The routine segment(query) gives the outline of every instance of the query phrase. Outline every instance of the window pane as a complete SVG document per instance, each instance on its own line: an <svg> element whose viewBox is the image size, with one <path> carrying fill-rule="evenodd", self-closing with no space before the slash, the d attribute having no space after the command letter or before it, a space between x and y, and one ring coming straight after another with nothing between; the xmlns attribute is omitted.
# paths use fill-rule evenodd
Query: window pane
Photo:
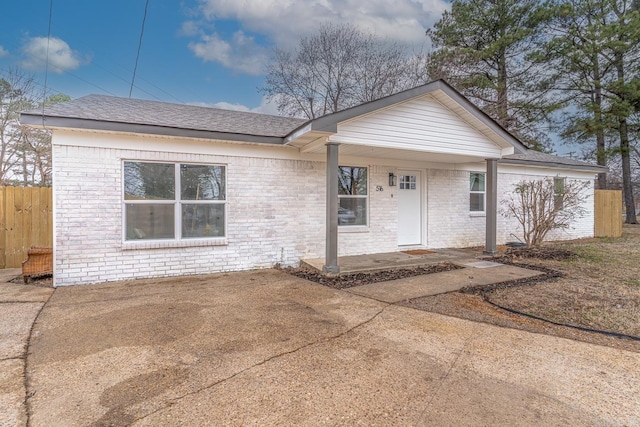
<svg viewBox="0 0 640 427"><path fill-rule="evenodd" d="M224 215L224 204L182 204L182 238L224 237L225 220Z"/></svg>
<svg viewBox="0 0 640 427"><path fill-rule="evenodd" d="M485 191L485 174L483 173L471 173L470 176L470 190L473 191Z"/></svg>
<svg viewBox="0 0 640 427"><path fill-rule="evenodd" d="M188 165L180 164L181 182L181 198L184 200L225 200L225 170L224 166L195 165Z"/></svg>
<svg viewBox="0 0 640 427"><path fill-rule="evenodd" d="M367 214L366 210L367 202L367 198L357 198L343 197L339 199L338 218L338 225L344 226L345 225L367 225Z"/></svg>
<svg viewBox="0 0 640 427"><path fill-rule="evenodd" d="M125 206L126 212L126 240L151 239L167 239L174 238L174 204L128 204Z"/></svg>
<svg viewBox="0 0 640 427"><path fill-rule="evenodd" d="M557 210L562 210L564 204L565 182L565 178L554 177L554 208Z"/></svg>
<svg viewBox="0 0 640 427"><path fill-rule="evenodd" d="M125 200L173 200L175 197L175 168L173 164L150 163L134 162L124 162L124 184Z"/></svg>
<svg viewBox="0 0 640 427"><path fill-rule="evenodd" d="M555 177L554 180L554 194L558 195L559 194L563 194L565 190L565 178L559 178Z"/></svg>
<svg viewBox="0 0 640 427"><path fill-rule="evenodd" d="M339 166L338 193L341 195L367 195L367 168L359 167Z"/></svg>
<svg viewBox="0 0 640 427"><path fill-rule="evenodd" d="M470 196L470 211L476 211L483 212L484 210L484 193L471 193Z"/></svg>

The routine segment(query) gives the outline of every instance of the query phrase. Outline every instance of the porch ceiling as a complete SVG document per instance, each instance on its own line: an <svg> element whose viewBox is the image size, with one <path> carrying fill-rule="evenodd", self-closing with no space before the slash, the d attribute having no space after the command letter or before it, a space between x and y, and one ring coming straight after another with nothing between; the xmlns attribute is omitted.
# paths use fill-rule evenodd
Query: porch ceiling
<svg viewBox="0 0 640 427"><path fill-rule="evenodd" d="M472 163L486 160L483 157L432 152L376 147L357 144L347 144L341 143L339 149L339 156L370 158L376 158L437 163ZM323 140L321 144L313 145L305 147L301 151L309 153L326 153L326 148Z"/></svg>

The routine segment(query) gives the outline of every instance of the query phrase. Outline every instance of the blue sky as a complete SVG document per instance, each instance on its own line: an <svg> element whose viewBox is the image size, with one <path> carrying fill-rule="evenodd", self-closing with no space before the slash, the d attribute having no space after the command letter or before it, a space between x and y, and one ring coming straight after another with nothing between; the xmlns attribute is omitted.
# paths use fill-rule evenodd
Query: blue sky
<svg viewBox="0 0 640 427"><path fill-rule="evenodd" d="M150 0L132 97L274 113L276 109L265 102L258 90L264 79L263 71L274 47L295 48L300 37L312 32L324 22L350 22L378 35L405 42L419 50L426 41L424 31L439 19L448 4L441 0L286 0L186 0L180 1ZM47 83L50 93L64 93L74 98L93 93L128 97L146 0L53 0ZM41 86L45 80L45 64L50 0L22 0L3 5L3 23L0 35L0 75L11 67L18 67L33 75Z"/></svg>

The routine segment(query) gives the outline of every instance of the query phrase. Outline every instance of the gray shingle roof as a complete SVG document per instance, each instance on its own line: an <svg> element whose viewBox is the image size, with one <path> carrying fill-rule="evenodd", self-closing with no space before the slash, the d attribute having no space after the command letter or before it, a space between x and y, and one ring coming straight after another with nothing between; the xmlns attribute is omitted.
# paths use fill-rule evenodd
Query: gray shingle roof
<svg viewBox="0 0 640 427"><path fill-rule="evenodd" d="M597 171L601 170L606 172L606 167L602 167L594 164L579 160L553 155L532 150L528 150L525 154L512 154L504 156L499 162L503 163L522 164L526 163L531 164L539 164L547 166L566 167L581 169L587 169Z"/></svg>
<svg viewBox="0 0 640 427"><path fill-rule="evenodd" d="M283 144L286 137L306 123L316 124L320 127L325 126L324 121L335 127L342 119L363 113L361 108L379 109L390 103L400 102L407 96L414 96L415 91L427 91L439 88L447 91L454 95L457 93L444 82L438 81L357 107L310 121L305 119L294 118L206 107L99 95L90 95L67 102L47 107L44 112L45 123L67 127L93 128L105 130L126 131L189 137L200 137L263 143ZM524 153L504 156L499 162L510 164L523 164L585 170L596 172L606 171L606 168L582 161L560 157L530 150ZM41 109L22 113L21 120L26 124L39 125L43 123L43 113ZM526 149L517 143L516 149Z"/></svg>
<svg viewBox="0 0 640 427"><path fill-rule="evenodd" d="M302 119L189 105L124 98L92 94L67 102L54 105L45 109L44 116L53 117L92 120L108 122L157 126L172 128L271 137L283 137L307 121ZM42 110L22 113L28 115L42 115Z"/></svg>

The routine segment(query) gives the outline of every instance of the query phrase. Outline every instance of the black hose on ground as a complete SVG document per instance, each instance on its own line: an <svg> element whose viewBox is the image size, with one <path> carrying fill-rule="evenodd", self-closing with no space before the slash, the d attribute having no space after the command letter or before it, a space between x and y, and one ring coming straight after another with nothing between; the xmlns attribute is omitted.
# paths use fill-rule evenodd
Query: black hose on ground
<svg viewBox="0 0 640 427"><path fill-rule="evenodd" d="M583 331L595 333L622 339L626 339L636 341L640 341L640 337L619 333L595 329L556 322L540 317L502 306L491 301L483 292L482 295L484 301L495 307L506 311L510 313L545 322L558 326L571 328Z"/></svg>
<svg viewBox="0 0 640 427"><path fill-rule="evenodd" d="M546 274L522 280L508 281L481 287L469 287L461 289L459 292L480 295L484 301L497 308L508 312L514 314L541 321L558 326L571 328L582 331L596 333L625 340L640 341L640 337L614 332L595 329L557 322L499 305L488 298L487 293L498 289L502 289L511 287L532 285L549 280L555 279L565 276L561 272L549 268L528 264L516 263L510 260L503 258L493 258L495 262L541 271Z"/></svg>

